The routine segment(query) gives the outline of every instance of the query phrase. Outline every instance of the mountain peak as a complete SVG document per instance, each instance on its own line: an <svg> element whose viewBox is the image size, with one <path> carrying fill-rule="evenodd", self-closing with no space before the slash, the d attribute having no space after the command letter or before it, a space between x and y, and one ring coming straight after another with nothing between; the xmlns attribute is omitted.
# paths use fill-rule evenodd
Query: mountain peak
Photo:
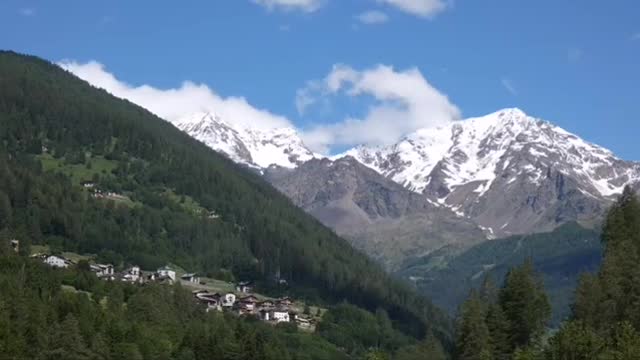
<svg viewBox="0 0 640 360"><path fill-rule="evenodd" d="M294 168L303 162L319 156L311 151L306 147L295 129L286 127L265 129L247 127L239 124L227 121L213 112L198 112L184 117L173 122L176 127L215 150L223 153L234 161L256 169L262 170L272 166L279 166L289 168Z"/></svg>

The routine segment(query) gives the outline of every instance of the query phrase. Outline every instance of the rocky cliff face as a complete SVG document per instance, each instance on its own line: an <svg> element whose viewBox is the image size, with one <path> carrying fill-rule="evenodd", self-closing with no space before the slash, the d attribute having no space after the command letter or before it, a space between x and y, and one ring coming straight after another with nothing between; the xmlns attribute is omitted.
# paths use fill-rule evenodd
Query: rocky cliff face
<svg viewBox="0 0 640 360"><path fill-rule="evenodd" d="M360 147L347 151L344 155L352 156L362 163L411 190L423 194L428 198L475 222L486 230L489 236L497 237L550 230L567 221L576 220L587 224L598 220L612 199L628 184L635 185L640 177L640 164L617 159L610 151L590 143L548 122L528 116L518 109L507 109L486 116L453 123L448 126L431 129L423 129L411 134L392 146L376 148Z"/></svg>
<svg viewBox="0 0 640 360"><path fill-rule="evenodd" d="M431 201L422 195L411 191L361 164L352 157L344 157L337 160L321 159L311 160L294 169L270 168L265 173L266 178L301 207L341 235L351 240L353 244L384 264L390 269L396 269L405 259L423 256L441 247L463 248L482 241L486 239L482 231L474 223Z"/></svg>

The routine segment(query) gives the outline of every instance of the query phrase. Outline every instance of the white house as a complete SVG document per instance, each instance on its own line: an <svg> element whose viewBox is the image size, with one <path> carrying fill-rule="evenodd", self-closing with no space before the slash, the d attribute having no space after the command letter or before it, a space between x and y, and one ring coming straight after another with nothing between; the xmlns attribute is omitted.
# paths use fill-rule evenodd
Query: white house
<svg viewBox="0 0 640 360"><path fill-rule="evenodd" d="M200 278L194 273L188 273L181 276L181 280L185 282L193 283L198 284L200 283Z"/></svg>
<svg viewBox="0 0 640 360"><path fill-rule="evenodd" d="M235 304L236 300L236 298L235 294L229 293L228 293L221 297L221 305L224 307L231 307Z"/></svg>
<svg viewBox="0 0 640 360"><path fill-rule="evenodd" d="M133 266L123 272L122 275L122 281L134 283L139 282L141 279L141 271L139 266Z"/></svg>
<svg viewBox="0 0 640 360"><path fill-rule="evenodd" d="M176 272L167 266L158 269L157 272L158 277L166 277L170 279L173 283L176 279Z"/></svg>
<svg viewBox="0 0 640 360"><path fill-rule="evenodd" d="M269 313L269 319L267 320L273 321L278 323L283 322L290 322L290 315L288 311L287 310L279 309L274 309L276 310L271 310Z"/></svg>
<svg viewBox="0 0 640 360"><path fill-rule="evenodd" d="M112 277L114 274L114 269L113 265L109 264L97 264L89 266L91 267L91 271L95 273L97 277Z"/></svg>
<svg viewBox="0 0 640 360"><path fill-rule="evenodd" d="M70 264L70 262L66 259L65 258L53 255L49 255L51 256L47 256L44 260L44 263L56 268L68 268Z"/></svg>

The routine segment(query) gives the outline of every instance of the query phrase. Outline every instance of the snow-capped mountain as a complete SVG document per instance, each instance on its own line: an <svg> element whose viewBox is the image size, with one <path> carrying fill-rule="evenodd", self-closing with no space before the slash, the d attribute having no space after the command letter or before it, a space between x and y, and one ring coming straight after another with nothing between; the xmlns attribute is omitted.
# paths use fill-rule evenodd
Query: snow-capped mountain
<svg viewBox="0 0 640 360"><path fill-rule="evenodd" d="M289 168L293 168L306 161L319 156L308 149L303 143L295 129L289 128L278 128L266 130L254 128L248 128L226 122L217 115L207 112L189 115L173 122L176 127L215 150L223 153L236 162L257 169L264 169L273 165Z"/></svg>
<svg viewBox="0 0 640 360"><path fill-rule="evenodd" d="M640 187L640 164L621 160L608 150L585 141L549 122L529 116L518 109L505 109L485 116L453 122L445 126L421 129L409 134L393 145L382 147L359 146L330 159L336 160L348 156L412 191L423 195L431 202L450 209L460 216L472 221L482 227L490 238L551 230L561 224L570 221L578 221L589 225L597 222L616 195L621 193L625 185ZM308 149L293 128L262 130L234 125L211 113L197 113L173 122L177 127L214 149L223 152L233 160L261 171L271 166L293 169L312 159L323 158Z"/></svg>
<svg viewBox="0 0 640 360"><path fill-rule="evenodd" d="M618 159L608 150L590 143L548 122L528 116L519 109L506 109L486 116L455 122L446 126L419 130L405 137L395 144L387 147L356 147L336 157L350 155L369 167L414 191L422 193L432 200L452 209L462 216L472 219L494 236L549 230L558 224L569 220L592 221L600 215L614 195L621 193L625 185L637 183L640 178L640 164Z"/></svg>

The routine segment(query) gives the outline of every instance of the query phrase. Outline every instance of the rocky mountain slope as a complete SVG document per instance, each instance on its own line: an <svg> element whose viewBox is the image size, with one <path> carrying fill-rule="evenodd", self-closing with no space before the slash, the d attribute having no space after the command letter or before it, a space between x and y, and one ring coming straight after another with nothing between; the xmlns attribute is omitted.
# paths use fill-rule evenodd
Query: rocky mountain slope
<svg viewBox="0 0 640 360"><path fill-rule="evenodd" d="M407 259L423 256L445 246L455 249L469 246L486 239L479 227L469 220L457 215L447 208L434 203L422 195L411 191L361 164L353 158L347 156L334 161L327 159L313 159L294 169L286 169L273 167L265 171L265 177L281 191L289 196L295 204L299 206L341 235L351 240L353 244L384 264L388 269L395 270Z"/></svg>
<svg viewBox="0 0 640 360"><path fill-rule="evenodd" d="M421 129L406 136L393 145L382 147L359 146L329 159L339 160L347 156L351 159L336 162L338 171L318 171L323 166L327 169L333 163L310 151L293 129L277 129L266 131L238 128L211 114L197 114L177 122L176 126L213 148L223 152L236 161L264 172L269 166L300 170L277 176L271 171L270 181L298 204L340 233L350 237L362 248L367 248L377 257L384 252L381 247L388 247L399 253L406 251L393 245L404 240L381 242L382 237L398 239L406 226L410 234L424 225L423 218L413 213L393 216L368 213L362 198L352 201L354 194L347 194L357 183L361 197L366 192L369 204L387 204L390 193L403 191L397 184L416 195L411 197L428 204L420 213L437 212L432 219L439 218L446 208L458 215L457 221L438 221L440 229L462 221L474 223L484 231L484 238L496 238L519 234L549 231L566 222L576 221L585 226L595 226L611 202L625 185L640 186L640 164L621 160L608 150L588 142L548 122L527 115L519 109L504 109L486 116L453 122L445 126ZM364 173L359 164L396 183L360 181L360 177L373 178L373 172ZM432 239L416 248L420 253L440 242ZM394 218L394 226L385 223L385 232L371 225L372 221L379 225ZM337 187L344 198L336 198ZM316 196L328 196L322 203Z"/></svg>
<svg viewBox="0 0 640 360"><path fill-rule="evenodd" d="M518 109L507 109L485 116L452 123L447 126L420 130L407 136L394 145L386 147L358 147L338 156L349 155L378 172L475 222L486 230L490 236L497 237L550 230L565 222L575 220L588 224L598 219L616 194L621 193L625 185L637 183L640 178L640 164L619 160L608 150L590 143L548 122L528 116Z"/></svg>

